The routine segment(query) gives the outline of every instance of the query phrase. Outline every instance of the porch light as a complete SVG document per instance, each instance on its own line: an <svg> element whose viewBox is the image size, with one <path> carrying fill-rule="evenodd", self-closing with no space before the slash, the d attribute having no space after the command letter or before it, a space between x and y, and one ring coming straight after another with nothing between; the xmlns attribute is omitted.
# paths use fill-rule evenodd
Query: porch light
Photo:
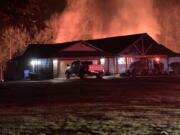
<svg viewBox="0 0 180 135"><path fill-rule="evenodd" d="M101 58L100 61L100 62L103 66L105 63L105 58Z"/></svg>
<svg viewBox="0 0 180 135"><path fill-rule="evenodd" d="M155 60L158 64L160 62L160 58L158 57L156 57Z"/></svg>

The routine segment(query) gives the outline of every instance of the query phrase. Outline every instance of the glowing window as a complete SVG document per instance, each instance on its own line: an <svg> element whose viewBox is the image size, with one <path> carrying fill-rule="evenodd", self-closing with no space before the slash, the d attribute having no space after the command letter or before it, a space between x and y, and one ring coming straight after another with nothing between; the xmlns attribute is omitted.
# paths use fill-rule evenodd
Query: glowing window
<svg viewBox="0 0 180 135"><path fill-rule="evenodd" d="M41 61L39 60L31 60L30 64L33 66L40 65L41 65Z"/></svg>
<svg viewBox="0 0 180 135"><path fill-rule="evenodd" d="M53 62L54 65L57 65L58 64L58 60L56 59L54 59Z"/></svg>
<svg viewBox="0 0 180 135"><path fill-rule="evenodd" d="M120 57L119 59L118 57L118 64L126 64L126 59L124 57Z"/></svg>
<svg viewBox="0 0 180 135"><path fill-rule="evenodd" d="M100 61L100 62L103 66L105 63L105 58L101 58Z"/></svg>

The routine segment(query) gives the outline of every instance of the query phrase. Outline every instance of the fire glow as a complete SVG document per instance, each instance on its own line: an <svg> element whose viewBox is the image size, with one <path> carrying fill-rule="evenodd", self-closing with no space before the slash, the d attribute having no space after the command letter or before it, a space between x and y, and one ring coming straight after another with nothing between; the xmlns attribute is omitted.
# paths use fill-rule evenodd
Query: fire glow
<svg viewBox="0 0 180 135"><path fill-rule="evenodd" d="M112 2L105 0L104 1L100 0L68 0L68 4L66 8L62 14L58 17L57 30L57 34L55 42L60 43L58 42L63 42L75 40L92 39L107 37L120 35L124 35L138 33L147 33L151 35L154 39L158 40L157 35L159 34L160 28L154 16L153 8L153 4L152 0L112 0Z"/></svg>

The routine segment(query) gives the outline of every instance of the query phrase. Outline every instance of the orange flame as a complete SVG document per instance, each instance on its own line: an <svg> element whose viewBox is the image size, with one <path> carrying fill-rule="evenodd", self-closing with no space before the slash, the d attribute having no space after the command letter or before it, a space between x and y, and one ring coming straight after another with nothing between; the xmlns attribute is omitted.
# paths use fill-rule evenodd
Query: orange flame
<svg viewBox="0 0 180 135"><path fill-rule="evenodd" d="M122 1L116 0L112 0L112 2L105 0L106 6L102 5L98 5L99 3L95 0L68 0L68 5L64 11L59 17L57 27L57 36L55 42L63 42L67 41L87 39L107 37L138 33L147 33L157 40L157 35L159 34L160 28L155 17L154 18L152 0L120 0Z"/></svg>

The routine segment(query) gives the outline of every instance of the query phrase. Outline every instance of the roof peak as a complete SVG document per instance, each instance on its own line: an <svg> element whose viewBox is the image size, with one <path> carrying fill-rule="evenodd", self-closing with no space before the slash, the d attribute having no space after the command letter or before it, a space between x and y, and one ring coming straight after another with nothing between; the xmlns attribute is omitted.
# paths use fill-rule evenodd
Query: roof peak
<svg viewBox="0 0 180 135"><path fill-rule="evenodd" d="M138 33L136 34L132 34L126 35L112 36L107 37L97 38L85 40L83 41L96 40L106 39L113 38L117 38L122 37L135 36L139 36L148 35L148 33Z"/></svg>
<svg viewBox="0 0 180 135"><path fill-rule="evenodd" d="M138 33L136 34L122 35L117 36L113 36L98 38L89 39L83 40L77 40L64 42L56 43L49 44L51 43L47 44L43 43L31 43L28 45L34 46L32 45L37 45L41 46L46 45L53 45L68 44L82 42L86 42L94 40L101 40L115 38L125 37L132 36L139 36L148 35L148 33Z"/></svg>

